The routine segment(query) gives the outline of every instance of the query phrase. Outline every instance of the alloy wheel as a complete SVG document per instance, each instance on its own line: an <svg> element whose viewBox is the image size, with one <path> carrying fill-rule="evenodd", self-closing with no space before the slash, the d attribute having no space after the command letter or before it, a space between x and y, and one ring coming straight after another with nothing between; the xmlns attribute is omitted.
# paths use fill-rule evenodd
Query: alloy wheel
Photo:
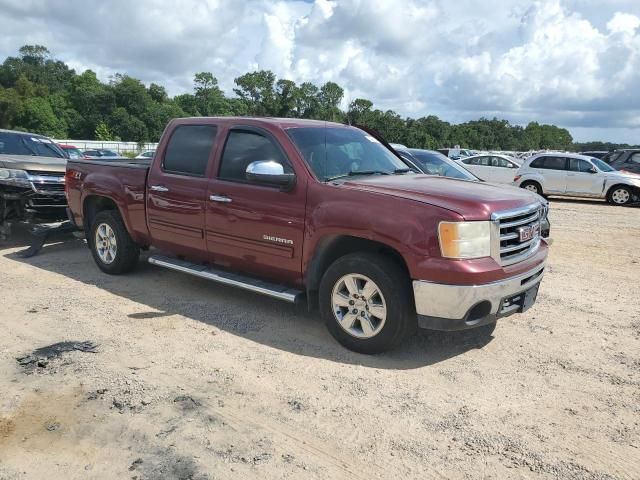
<svg viewBox="0 0 640 480"><path fill-rule="evenodd" d="M113 230L107 223L101 223L96 230L95 239L95 246L98 256L103 263L110 264L115 260L117 252L117 241Z"/></svg>
<svg viewBox="0 0 640 480"><path fill-rule="evenodd" d="M380 289L373 280L363 275L357 274L346 274L336 282L332 291L332 300L334 316L338 323L348 334L361 339L368 339L377 335L383 329L387 316L387 309L384 297Z"/></svg>

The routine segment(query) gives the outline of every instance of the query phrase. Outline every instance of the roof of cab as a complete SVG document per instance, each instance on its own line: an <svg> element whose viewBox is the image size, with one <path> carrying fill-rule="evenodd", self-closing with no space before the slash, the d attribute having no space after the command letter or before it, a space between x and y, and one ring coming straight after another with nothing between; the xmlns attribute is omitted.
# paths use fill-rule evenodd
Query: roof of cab
<svg viewBox="0 0 640 480"><path fill-rule="evenodd" d="M230 117L188 117L175 119L175 123L187 123L194 120L201 124L212 123L233 123L246 122L250 124L267 124L274 125L282 129L307 127L308 128L320 128L324 127L345 128L349 128L348 125L320 120L289 118L265 117Z"/></svg>
<svg viewBox="0 0 640 480"><path fill-rule="evenodd" d="M11 130L7 129L0 129L0 133L7 133L26 136L41 137L48 138L43 135L39 134L22 131Z"/></svg>

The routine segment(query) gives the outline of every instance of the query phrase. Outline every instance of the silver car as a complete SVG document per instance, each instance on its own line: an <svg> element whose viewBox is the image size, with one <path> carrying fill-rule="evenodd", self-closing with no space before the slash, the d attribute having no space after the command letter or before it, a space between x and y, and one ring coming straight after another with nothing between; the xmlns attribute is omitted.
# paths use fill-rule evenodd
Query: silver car
<svg viewBox="0 0 640 480"><path fill-rule="evenodd" d="M514 158L503 154L482 154L469 157L457 159L456 161L462 164L467 169L484 181L496 183L513 184L515 173L522 163Z"/></svg>
<svg viewBox="0 0 640 480"><path fill-rule="evenodd" d="M516 185L542 195L556 195L577 197L605 199L615 205L626 205L640 200L640 175L625 172L617 171L602 160L592 157L568 153L544 153L535 155L525 160L514 179Z"/></svg>

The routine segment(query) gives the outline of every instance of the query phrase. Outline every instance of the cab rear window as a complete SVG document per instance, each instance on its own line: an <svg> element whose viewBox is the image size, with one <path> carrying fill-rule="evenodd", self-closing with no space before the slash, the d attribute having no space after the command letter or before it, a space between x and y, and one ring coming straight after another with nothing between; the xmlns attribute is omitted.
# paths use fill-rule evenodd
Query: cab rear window
<svg viewBox="0 0 640 480"><path fill-rule="evenodd" d="M174 130L168 143L164 158L163 169L168 172L194 176L204 176L206 171L209 157L212 149L214 145L218 127L210 125L181 125Z"/></svg>

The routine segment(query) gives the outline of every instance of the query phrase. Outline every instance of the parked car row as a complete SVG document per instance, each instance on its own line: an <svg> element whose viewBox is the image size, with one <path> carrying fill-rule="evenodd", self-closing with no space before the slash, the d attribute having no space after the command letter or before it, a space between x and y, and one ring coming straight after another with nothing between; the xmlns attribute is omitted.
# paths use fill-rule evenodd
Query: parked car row
<svg viewBox="0 0 640 480"><path fill-rule="evenodd" d="M66 154L69 159L98 159L107 160L125 158L121 154L109 149L91 149L82 151L76 146L64 144L57 144ZM148 159L153 157L154 151L145 151L134 157L140 159Z"/></svg>
<svg viewBox="0 0 640 480"><path fill-rule="evenodd" d="M640 166L640 151L628 151L624 150L612 156L612 163L621 166L630 165L629 170L618 170L605 161L595 157L570 153L543 153L532 156L523 161L504 155L481 155L460 159L458 162L481 179L488 182L517 185L540 195L556 195L605 199L615 205L626 205L640 201L640 175L631 172L636 165Z"/></svg>

